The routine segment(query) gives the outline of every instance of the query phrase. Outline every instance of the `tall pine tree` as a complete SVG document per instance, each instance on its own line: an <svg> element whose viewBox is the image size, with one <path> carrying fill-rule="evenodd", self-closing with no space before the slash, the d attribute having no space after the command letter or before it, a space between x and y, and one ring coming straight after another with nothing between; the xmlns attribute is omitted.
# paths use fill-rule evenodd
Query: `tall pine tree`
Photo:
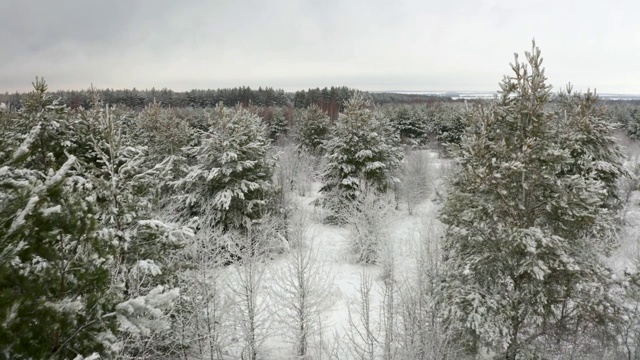
<svg viewBox="0 0 640 360"><path fill-rule="evenodd" d="M94 232L97 228L94 204L89 200L91 185L82 174L76 157L64 153L64 138L58 137L67 126L66 108L51 100L46 93L47 88L44 80L36 80L33 92L29 94L23 108L15 120L15 134L23 138L22 145L13 148L10 143L3 143L3 153L8 154L0 165L0 255L0 318L0 354L7 359L36 358L64 359L106 350L99 334L106 334L115 327L108 321L114 317L104 316L110 304L105 298L109 287L108 252Z"/></svg>
<svg viewBox="0 0 640 360"><path fill-rule="evenodd" d="M560 347L569 343L570 336L605 331L612 304L606 290L609 271L600 258L601 245L615 229L612 213L610 186L621 174L620 161L608 140L610 128L603 125L589 96L571 99L572 103L563 105L561 113L550 108L551 88L547 85L539 49L534 44L532 52L526 52L526 63L519 63L517 55L510 76L504 77L498 99L485 107L478 107L468 115L467 128L457 153L460 168L443 209L442 220L448 227L445 242L447 278L441 289L447 308L446 314L452 325L459 328L463 343L471 346L471 350L489 349L505 359L540 356L540 342L551 340Z"/></svg>

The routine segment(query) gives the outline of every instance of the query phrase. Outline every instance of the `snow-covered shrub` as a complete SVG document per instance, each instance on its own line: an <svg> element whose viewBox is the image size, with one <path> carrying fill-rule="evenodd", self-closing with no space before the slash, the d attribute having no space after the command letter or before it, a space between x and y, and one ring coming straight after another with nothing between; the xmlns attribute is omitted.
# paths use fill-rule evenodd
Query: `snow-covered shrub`
<svg viewBox="0 0 640 360"><path fill-rule="evenodd" d="M446 305L438 298L438 290L440 282L444 279L444 252L442 248L442 237L444 233L443 224L424 218L418 226L417 237L410 248L412 255L407 259L403 259L404 264L411 264L403 274L403 279L399 285L397 307L398 327L397 344L399 357L405 359L455 359L462 358L460 350L453 342L453 335L448 329L444 320L443 311Z"/></svg>
<svg viewBox="0 0 640 360"><path fill-rule="evenodd" d="M237 231L226 232L225 236L231 238L225 242L229 244L229 251L236 260L233 266L233 274L230 287L235 306L233 310L235 324L239 330L241 340L240 347L236 352L238 356L244 359L256 360L261 351L262 346L268 336L274 319L268 307L269 303L266 299L269 295L265 288L264 279L267 272L265 261L269 253L273 252L274 240L278 238L278 230L275 222L268 219L263 219L260 223L256 222L244 233Z"/></svg>
<svg viewBox="0 0 640 360"><path fill-rule="evenodd" d="M312 165L314 160L310 154L293 146L288 146L280 148L276 148L278 151L276 167L274 174L274 186L283 192L292 192L305 197L310 190L310 186L313 181L313 170Z"/></svg>
<svg viewBox="0 0 640 360"><path fill-rule="evenodd" d="M353 260L358 263L373 264L379 263L381 254L387 244L389 235L389 227L390 219L394 214L392 201L389 196L369 190L351 202L346 205L341 222L346 224L349 230L349 234L348 241L349 247L348 251Z"/></svg>
<svg viewBox="0 0 640 360"><path fill-rule="evenodd" d="M202 230L198 232L197 236L181 250L174 261L190 265L179 274L178 284L181 288L181 297L177 302L172 330L182 359L223 359L223 355L228 352L231 341L234 336L232 315L233 302L228 289L228 277L229 271L225 266L228 256L217 244L214 238L224 236L221 231Z"/></svg>
<svg viewBox="0 0 640 360"><path fill-rule="evenodd" d="M416 150L410 152L405 156L401 170L401 177L399 186L402 200L406 203L409 214L413 214L415 207L429 196L432 188L432 183L430 163L430 155L427 151Z"/></svg>

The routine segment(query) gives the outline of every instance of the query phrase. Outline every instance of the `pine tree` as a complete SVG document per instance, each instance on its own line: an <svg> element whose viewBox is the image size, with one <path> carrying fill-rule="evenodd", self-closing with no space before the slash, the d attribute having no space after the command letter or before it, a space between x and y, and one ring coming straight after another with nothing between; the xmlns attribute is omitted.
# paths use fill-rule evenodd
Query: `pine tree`
<svg viewBox="0 0 640 360"><path fill-rule="evenodd" d="M392 122L395 129L399 132L400 136L403 140L407 139L416 141L425 137L425 123L424 119L418 116L415 108L406 105L402 105L392 110Z"/></svg>
<svg viewBox="0 0 640 360"><path fill-rule="evenodd" d="M110 293L116 303L124 303L136 298L151 302L153 297L166 296L165 288L169 285L176 270L168 259L191 238L191 230L168 221L155 210L159 207L156 191L161 187L170 164L166 162L156 164L150 163L146 147L131 145L132 140L127 138L123 132L125 117L116 118L112 107L104 107L98 101L90 110L85 112L83 118L94 130L91 138L92 150L97 159L94 164L87 164L89 179L95 187L93 194L97 205L98 233L102 241L110 245L113 258L110 268L111 285ZM154 315L156 321L148 323L141 329L131 325L121 329L117 336L125 343L120 346L125 353L142 355L156 349L139 349L139 340L155 331L168 330L168 324L161 311L157 311Z"/></svg>
<svg viewBox="0 0 640 360"><path fill-rule="evenodd" d="M187 168L183 178L176 180L173 184L182 191L175 199L178 212L183 219L197 218L198 226L202 227L244 230L248 229L254 221L260 218L272 189L272 177L275 161L268 157L270 140L265 137L266 129L261 119L256 115L241 107L227 108L219 104L210 120L210 129L202 134L201 143L187 150L189 156L196 162Z"/></svg>
<svg viewBox="0 0 640 360"><path fill-rule="evenodd" d="M607 119L606 108L598 104L598 98L595 92L588 91L584 94L574 93L570 83L564 91L559 94L558 99L559 106L556 132L561 137L557 141L563 144L570 151L572 163L564 169L563 174L591 174L597 179L604 183L607 193L607 200L604 206L611 211L619 210L622 205L619 193L617 188L619 179L627 174L620 161L624 156L617 143L617 138L613 135L617 125Z"/></svg>
<svg viewBox="0 0 640 360"><path fill-rule="evenodd" d="M100 334L108 333L111 328L104 312L108 304L105 296L109 287L108 252L95 234L96 225L94 205L87 199L92 190L74 156L64 155L63 139L56 139L54 134L64 127L66 109L49 100L44 81L37 80L16 122L32 129L23 136L24 141L19 147L2 150L12 154L0 167L0 301L0 354L7 358L73 358L78 354L87 355L105 350Z"/></svg>
<svg viewBox="0 0 640 360"><path fill-rule="evenodd" d="M534 44L532 52L526 52L527 64L519 63L517 55L511 76L504 77L498 99L486 107L479 107L470 113L465 134L457 152L460 168L443 209L442 220L448 227L445 240L446 262L446 278L441 290L449 321L460 329L463 343L475 351L486 347L508 360L541 355L536 345L551 339L560 347L567 344L571 335L604 332L613 306L606 289L610 272L601 262L600 253L603 237L616 227L611 220L606 180L596 169L606 169L612 178L619 176L620 161L608 150L609 142L596 142L607 137L608 128L600 125L600 120L592 116L580 116L578 109L589 109L589 101L576 99L578 106L565 114L575 126L563 127L557 112L548 109L552 94L545 77L539 50ZM588 155L575 152L578 143L592 145Z"/></svg>
<svg viewBox="0 0 640 360"><path fill-rule="evenodd" d="M277 141L282 139L287 136L288 130L288 123L285 115L285 110L282 108L274 108L272 113L272 117L271 122L269 125L269 136L273 141Z"/></svg>
<svg viewBox="0 0 640 360"><path fill-rule="evenodd" d="M162 159L163 157L180 154L183 147L188 145L190 132L187 122L177 117L172 109L163 108L160 103L154 102L143 109L137 116L135 121L136 129L139 134L136 144L142 145L148 148L150 153L156 158Z"/></svg>
<svg viewBox="0 0 640 360"><path fill-rule="evenodd" d="M366 101L361 94L356 94L348 102L345 109L332 133L331 137L325 144L327 164L323 176L324 183L321 190L326 196L337 198L339 208L341 201L353 201L368 187L377 192L385 192L396 180L392 175L394 170L399 167L404 153L399 146L399 138L390 125L388 119L382 117L380 113L372 111L370 102Z"/></svg>
<svg viewBox="0 0 640 360"><path fill-rule="evenodd" d="M323 110L318 105L311 105L303 112L298 125L297 138L300 148L305 150L314 155L322 155L322 145L327 138L329 133L329 118Z"/></svg>
<svg viewBox="0 0 640 360"><path fill-rule="evenodd" d="M126 156L104 158L106 153L137 153L112 142L101 142L94 116L72 116L66 108L49 99L44 81L37 80L12 129L12 134L24 140L18 147L12 142L2 143L2 160L0 171L0 307L8 310L0 312L0 354L7 358L65 359L92 354L110 356L122 349L121 334L149 334L155 330L167 329L168 323L162 319L163 310L170 307L178 292L159 285L143 293L121 291L119 272L123 247L131 255L128 265L144 277L158 274L159 268L145 256L162 256L158 233L168 233L160 223L148 218L139 208L132 211L132 204L145 204L143 195L126 190L140 190L139 176L128 177L139 163ZM126 203L130 206L122 212L121 203ZM147 253L138 245L145 244ZM137 232L129 229L138 226Z"/></svg>

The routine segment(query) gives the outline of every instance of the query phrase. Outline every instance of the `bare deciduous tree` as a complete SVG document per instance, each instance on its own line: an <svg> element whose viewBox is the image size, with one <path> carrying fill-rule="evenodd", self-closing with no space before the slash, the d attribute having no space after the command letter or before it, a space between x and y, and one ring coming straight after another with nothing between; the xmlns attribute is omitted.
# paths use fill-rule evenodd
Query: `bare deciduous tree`
<svg viewBox="0 0 640 360"><path fill-rule="evenodd" d="M176 310L175 333L182 347L180 352L183 359L194 358L216 360L222 359L230 342L230 320L231 300L226 289L226 279L228 271L223 267L226 260L226 254L217 243L216 239L222 236L220 232L204 229L195 237L194 241L185 248L180 255L180 262L189 264L189 268L180 274L179 281L183 292L178 306Z"/></svg>
<svg viewBox="0 0 640 360"><path fill-rule="evenodd" d="M400 186L401 197L407 205L407 209L410 215L412 215L417 205L428 197L431 191L432 184L429 154L425 151L419 150L407 152L403 161L402 176Z"/></svg>
<svg viewBox="0 0 640 360"><path fill-rule="evenodd" d="M351 355L356 358L364 360L374 360L377 356L379 345L379 335L376 328L374 312L372 301L372 295L373 281L370 274L365 269L360 277L359 298L357 304L349 304L348 311L348 320L349 326L346 332L346 336L350 345Z"/></svg>
<svg viewBox="0 0 640 360"><path fill-rule="evenodd" d="M289 230L289 241L291 245L291 251L286 256L283 264L278 264L272 268L274 280L273 285L273 290L274 299L279 306L276 316L287 330L285 336L294 344L295 356L302 358L309 356L312 339L321 333L321 314L326 307L332 286L332 278L322 260L318 257L318 253L313 243L313 236L309 232L307 218L303 212L297 211L298 216L292 218Z"/></svg>
<svg viewBox="0 0 640 360"><path fill-rule="evenodd" d="M360 195L355 201L347 205L347 211L343 212L343 222L347 224L350 231L349 240L349 251L356 262L368 264L378 264L381 248L387 240L388 234L389 219L393 211L392 201L384 194L379 194L372 190L367 190Z"/></svg>
<svg viewBox="0 0 640 360"><path fill-rule="evenodd" d="M401 358L427 360L457 359L460 354L455 352L450 343L450 334L448 334L440 312L442 304L437 300L437 287L442 278L442 258L443 254L441 246L442 225L434 222L424 220L420 225L417 235L417 242L414 248L413 269L406 275L401 289L397 306L398 318L400 328L398 332L398 346L401 350L399 354Z"/></svg>
<svg viewBox="0 0 640 360"><path fill-rule="evenodd" d="M272 320L266 310L266 294L263 290L263 282L266 271L264 260L273 248L272 244L277 235L276 227L270 217L264 216L260 223L256 223L248 229L246 234L231 232L224 235L230 238L227 242L232 254L237 260L233 265L235 276L230 286L234 296L236 304L235 319L242 335L243 345L240 355L242 359L257 360L259 349L267 337L267 330Z"/></svg>

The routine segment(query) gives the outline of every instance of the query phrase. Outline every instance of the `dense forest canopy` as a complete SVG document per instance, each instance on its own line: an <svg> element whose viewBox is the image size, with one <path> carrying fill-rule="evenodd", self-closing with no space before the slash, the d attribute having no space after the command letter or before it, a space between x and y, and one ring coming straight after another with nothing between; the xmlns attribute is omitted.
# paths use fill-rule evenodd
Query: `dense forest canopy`
<svg viewBox="0 0 640 360"><path fill-rule="evenodd" d="M149 90L125 89L116 90L112 89L73 90L49 92L53 98L59 98L63 104L71 108L86 107L91 106L94 92L98 94L105 104L126 106L133 109L140 109L154 102L158 102L166 107L212 107L221 102L231 106L238 104L245 106L251 105L262 106L293 106L297 108L305 108L311 105L317 105L329 112L342 111L345 102L353 95L356 90L346 87L319 88L289 92L269 87L255 89L244 87L202 90L196 89L190 91L178 92L166 88L158 90L154 88ZM424 103L437 100L446 101L451 98L428 95L373 92L368 94L376 104L401 103ZM19 107L26 94L22 93L0 94L0 103Z"/></svg>

